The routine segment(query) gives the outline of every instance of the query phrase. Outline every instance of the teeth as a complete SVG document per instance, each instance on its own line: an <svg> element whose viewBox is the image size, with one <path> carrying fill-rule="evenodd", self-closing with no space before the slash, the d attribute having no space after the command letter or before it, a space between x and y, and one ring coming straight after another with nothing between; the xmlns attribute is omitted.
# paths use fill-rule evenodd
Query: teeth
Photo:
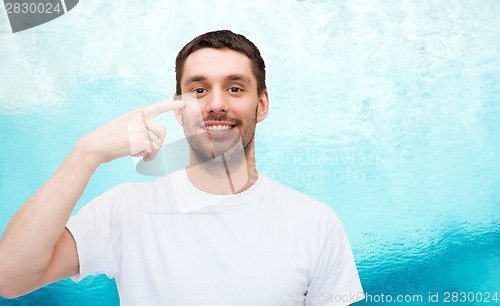
<svg viewBox="0 0 500 306"><path fill-rule="evenodd" d="M207 128L208 130L213 132L224 131L228 130L230 126L228 125L210 125L212 126L207 126Z"/></svg>

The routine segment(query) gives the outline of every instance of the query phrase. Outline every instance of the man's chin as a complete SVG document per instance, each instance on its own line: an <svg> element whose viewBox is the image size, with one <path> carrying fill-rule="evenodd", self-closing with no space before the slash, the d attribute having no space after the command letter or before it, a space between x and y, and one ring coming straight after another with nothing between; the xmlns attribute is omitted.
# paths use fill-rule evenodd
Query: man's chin
<svg viewBox="0 0 500 306"><path fill-rule="evenodd" d="M226 160L238 160L245 159L244 151L241 140L238 139L237 141L233 141L229 142L229 140L219 141L212 141L207 144L202 146L192 145L191 148L197 158L201 163L205 162L222 157Z"/></svg>

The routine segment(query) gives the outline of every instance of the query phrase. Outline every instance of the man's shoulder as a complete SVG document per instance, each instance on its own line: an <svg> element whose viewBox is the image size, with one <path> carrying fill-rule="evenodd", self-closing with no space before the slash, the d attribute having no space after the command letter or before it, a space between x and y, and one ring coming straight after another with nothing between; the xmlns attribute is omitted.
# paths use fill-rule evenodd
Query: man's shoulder
<svg viewBox="0 0 500 306"><path fill-rule="evenodd" d="M169 183L169 180L165 180L163 176L153 181L147 182L124 182L120 183L109 189L105 192L113 196L120 198L125 202L134 202L138 200L149 200L157 198L158 194L164 192L165 185Z"/></svg>
<svg viewBox="0 0 500 306"><path fill-rule="evenodd" d="M292 202L303 203L308 205L312 205L325 208L332 209L328 205L302 192L270 178L266 176L265 178L266 182L271 190L275 193L279 194L279 195L287 198L288 199L296 199Z"/></svg>
<svg viewBox="0 0 500 306"><path fill-rule="evenodd" d="M151 182L123 182L117 185L110 189L110 191L112 191L116 193L127 194L139 193L146 192L150 191L157 187L158 183L158 180Z"/></svg>
<svg viewBox="0 0 500 306"><path fill-rule="evenodd" d="M177 173L172 173L167 175L159 177L152 181L140 182L135 182L131 181L118 184L112 188L117 192L136 192L151 191L155 189L161 189L168 185L175 176L178 176Z"/></svg>
<svg viewBox="0 0 500 306"><path fill-rule="evenodd" d="M310 216L316 217L321 216L337 221L338 217L332 207L304 193L272 179L266 176L265 178L269 189L276 202L286 210L290 211L294 211L305 216L303 217Z"/></svg>

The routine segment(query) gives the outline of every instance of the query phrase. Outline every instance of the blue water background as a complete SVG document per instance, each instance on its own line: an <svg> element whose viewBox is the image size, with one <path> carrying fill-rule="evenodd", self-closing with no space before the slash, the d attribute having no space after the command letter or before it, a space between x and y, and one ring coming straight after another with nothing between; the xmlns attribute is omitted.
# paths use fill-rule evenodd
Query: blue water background
<svg viewBox="0 0 500 306"><path fill-rule="evenodd" d="M349 235L364 289L371 295L417 294L424 298L418 305L450 305L442 300L446 292L500 292L500 6L499 1L256 1L239 3L202 1L102 1L86 0L79 3L70 13L39 27L15 34L11 34L5 10L0 10L0 234L17 210L53 173L79 138L128 110L171 98L175 88L173 61L179 49L194 36L211 30L227 28L245 35L257 44L266 60L271 106L269 117L258 125L256 138L259 171L328 204L338 213ZM88 278L77 284L66 279L14 300L0 299L0 305L119 305L115 282L102 276ZM96 195L123 181L150 181L154 179L137 174L129 157L99 167L74 212ZM170 139L179 139L183 133L171 115L159 119L168 129ZM428 294L440 293L439 303L428 302ZM459 305L485 305L471 301Z"/></svg>

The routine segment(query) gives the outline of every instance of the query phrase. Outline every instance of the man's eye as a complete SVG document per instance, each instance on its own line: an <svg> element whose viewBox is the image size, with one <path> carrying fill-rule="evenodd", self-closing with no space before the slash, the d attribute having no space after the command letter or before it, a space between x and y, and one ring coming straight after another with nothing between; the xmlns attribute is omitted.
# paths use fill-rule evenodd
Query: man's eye
<svg viewBox="0 0 500 306"><path fill-rule="evenodd" d="M197 94L202 94L206 92L206 90L202 88L197 88L192 91Z"/></svg>
<svg viewBox="0 0 500 306"><path fill-rule="evenodd" d="M242 91L242 89L237 87L233 87L229 88L229 91L233 93L237 93Z"/></svg>

